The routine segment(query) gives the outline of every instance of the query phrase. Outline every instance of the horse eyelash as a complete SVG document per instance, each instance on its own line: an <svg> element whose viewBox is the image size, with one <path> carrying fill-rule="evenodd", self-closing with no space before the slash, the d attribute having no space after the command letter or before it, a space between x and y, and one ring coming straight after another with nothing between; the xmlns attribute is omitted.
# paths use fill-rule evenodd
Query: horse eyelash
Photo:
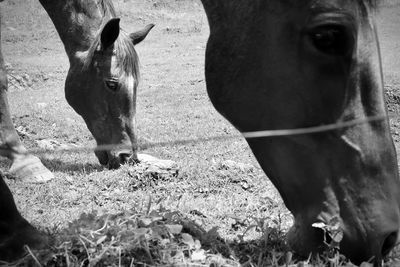
<svg viewBox="0 0 400 267"><path fill-rule="evenodd" d="M116 92L118 90L119 86L119 82L117 78L109 78L111 79L106 79L105 82L105 86L106 84L107 88L114 92Z"/></svg>

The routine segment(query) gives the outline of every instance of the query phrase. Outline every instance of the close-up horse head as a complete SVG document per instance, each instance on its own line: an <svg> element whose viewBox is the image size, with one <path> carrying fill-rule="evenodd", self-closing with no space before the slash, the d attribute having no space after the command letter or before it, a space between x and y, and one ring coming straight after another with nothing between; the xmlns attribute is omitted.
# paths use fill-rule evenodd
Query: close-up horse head
<svg viewBox="0 0 400 267"><path fill-rule="evenodd" d="M208 93L215 108L241 132L305 128L338 124L336 128L317 133L270 137L247 138L247 142L263 170L279 191L286 205L294 217L294 224L288 235L289 244L294 250L303 255L323 250L332 237L328 230L333 221L342 235L339 245L340 251L356 263L373 259L378 262L391 251L397 242L400 223L400 186L395 148L391 137L385 102L379 45L375 20L379 0L253 0L220 1L216 0L202 0L209 21L210 31L206 55L206 79ZM346 127L339 127L340 123L356 120L366 120L364 124L356 124ZM374 117L381 117L381 120L367 120Z"/></svg>
<svg viewBox="0 0 400 267"><path fill-rule="evenodd" d="M120 29L120 19L116 15L112 2L108 0L95 1L76 1L75 5L67 5L67 11L59 12L53 5L66 5L62 2L40 1L50 16L64 44L70 62L70 66L65 85L65 93L67 101L76 112L81 115L100 148L95 153L100 163L111 168L117 168L129 160L137 160L137 137L135 121L136 109L136 92L139 81L139 60L134 46L144 40L148 33L154 25L150 24L140 31L129 34Z"/></svg>

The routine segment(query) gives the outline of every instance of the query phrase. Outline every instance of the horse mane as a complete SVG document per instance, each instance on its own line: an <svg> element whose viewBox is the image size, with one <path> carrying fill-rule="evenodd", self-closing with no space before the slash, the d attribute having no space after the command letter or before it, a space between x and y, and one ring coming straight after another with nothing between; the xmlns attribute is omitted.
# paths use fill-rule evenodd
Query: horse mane
<svg viewBox="0 0 400 267"><path fill-rule="evenodd" d="M379 4L383 2L382 0L362 0L365 2L371 7L376 8Z"/></svg>
<svg viewBox="0 0 400 267"><path fill-rule="evenodd" d="M115 8L111 0L96 0L98 1L97 5L99 6L101 11L102 11L104 15L110 14L113 16L111 17L116 17L116 13Z"/></svg>
<svg viewBox="0 0 400 267"><path fill-rule="evenodd" d="M132 40L126 32L121 29L118 37L113 46L117 62L117 67L120 71L120 77L128 73L132 73L134 79L137 86L140 77L139 68L139 59ZM84 59L84 64L83 69L88 69L91 65L93 61L96 51L98 51L101 46L101 31L106 23L110 20L108 19L117 17L117 15L113 4L111 0L97 0L97 5L100 11L103 15L100 28L91 44L89 48L86 56Z"/></svg>

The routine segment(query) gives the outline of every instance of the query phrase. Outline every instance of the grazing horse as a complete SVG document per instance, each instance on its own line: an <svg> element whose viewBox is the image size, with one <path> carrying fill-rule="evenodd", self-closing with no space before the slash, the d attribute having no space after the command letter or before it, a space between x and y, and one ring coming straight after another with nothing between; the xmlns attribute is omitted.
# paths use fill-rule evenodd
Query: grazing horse
<svg viewBox="0 0 400 267"><path fill-rule="evenodd" d="M70 62L70 66L65 84L65 95L68 102L78 114L82 116L88 128L94 137L98 145L115 145L115 148L107 150L97 150L95 153L100 163L111 168L116 168L129 160L137 160L137 139L135 122L136 104L136 89L138 85L139 78L138 57L134 46L143 40L154 25L150 24L140 31L129 34L120 29L119 22L111 0L40 0L41 4L50 16L63 43ZM3 147L0 154L14 160L10 170L23 179L33 182L43 182L52 178L52 174L43 166L37 157L27 154L14 129L9 114L9 110L4 89L1 95L1 112L6 115L0 120Z"/></svg>
<svg viewBox="0 0 400 267"><path fill-rule="evenodd" d="M379 46L375 23L378 0L202 0L209 21L210 33L206 53L206 80L208 93L215 108L241 132L303 128L337 124L337 128L316 133L271 137L245 138L260 165L279 191L286 205L294 216L295 222L288 235L288 241L294 250L304 255L321 250L326 242L340 241L340 251L357 263L374 258L378 263L397 243L400 224L400 186L395 148L391 137L384 98ZM366 123L356 123L347 127L341 127L339 123L364 119ZM371 121L367 119L377 116L383 119Z"/></svg>
<svg viewBox="0 0 400 267"><path fill-rule="evenodd" d="M148 25L142 30L134 33L128 34L120 30L119 21L115 14L114 8L110 0L40 0L40 2L50 16L61 38L70 61L70 67L65 85L65 92L68 103L82 116L98 144L113 144L117 147L108 151L95 151L101 164L116 168L130 158L136 160L137 142L134 118L135 114L136 90L139 78L138 59L134 46L143 40L154 25ZM16 132L11 119L7 97L7 77L0 45L0 155L7 157L13 161L10 171L15 173L19 178L33 182L44 182L54 177L52 173L40 162L39 158L27 153ZM11 193L0 174L0 260L11 260L23 253L23 245L38 248L46 244L46 238L24 219L18 211ZM118 145L125 149L118 149Z"/></svg>
<svg viewBox="0 0 400 267"><path fill-rule="evenodd" d="M70 62L70 68L66 79L65 88L66 99L76 112L82 116L88 128L93 135L98 145L120 145L131 149L117 148L109 150L99 150L95 152L100 163L111 168L117 168L129 159L137 160L137 139L135 122L136 104L136 89L138 85L139 77L138 58L134 46L144 40L149 31L153 28L153 24L148 25L144 29L134 33L128 34L120 29L115 10L111 0L64 0L60 1L46 0L40 0L40 2L52 20L58 32L63 43Z"/></svg>

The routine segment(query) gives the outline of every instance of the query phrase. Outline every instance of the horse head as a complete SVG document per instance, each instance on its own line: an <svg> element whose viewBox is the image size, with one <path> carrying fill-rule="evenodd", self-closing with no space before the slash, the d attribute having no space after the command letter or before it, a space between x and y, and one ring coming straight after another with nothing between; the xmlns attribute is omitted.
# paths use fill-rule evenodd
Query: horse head
<svg viewBox="0 0 400 267"><path fill-rule="evenodd" d="M291 247L303 255L323 249L327 241L335 240L343 253L356 263L373 258L378 261L392 249L397 241L400 224L400 186L395 148L391 137L384 98L379 46L374 20L378 1L370 0L314 0L296 1L288 0L254 1L240 0L230 1L202 0L210 25L210 34L206 55L206 77L208 93L217 110L242 132L268 130L306 128L380 116L384 119L316 133L291 136L248 138L247 142L264 171L279 191L288 209L293 213L295 221L288 237Z"/></svg>
<svg viewBox="0 0 400 267"><path fill-rule="evenodd" d="M115 168L131 159L137 159L137 138L135 122L136 108L136 92L139 80L139 69L138 58L134 45L142 41L154 25L149 25L144 29L136 33L128 34L120 30L118 18L111 18L102 28L87 51L76 53L75 61L71 65L66 81L65 90L67 100L77 113L82 116L98 145L116 145L115 148L95 151L101 164L107 165L111 168Z"/></svg>
<svg viewBox="0 0 400 267"><path fill-rule="evenodd" d="M67 101L77 113L81 115L100 148L95 153L102 165L106 165L110 168L116 168L129 160L137 160L137 136L135 123L136 107L136 92L139 80L139 60L134 46L143 41L154 25L150 24L142 30L129 34L120 29L120 20L117 16L111 0L87 1L76 0L62 1L39 0L50 16L62 40L70 62L70 66L65 85L65 93Z"/></svg>

